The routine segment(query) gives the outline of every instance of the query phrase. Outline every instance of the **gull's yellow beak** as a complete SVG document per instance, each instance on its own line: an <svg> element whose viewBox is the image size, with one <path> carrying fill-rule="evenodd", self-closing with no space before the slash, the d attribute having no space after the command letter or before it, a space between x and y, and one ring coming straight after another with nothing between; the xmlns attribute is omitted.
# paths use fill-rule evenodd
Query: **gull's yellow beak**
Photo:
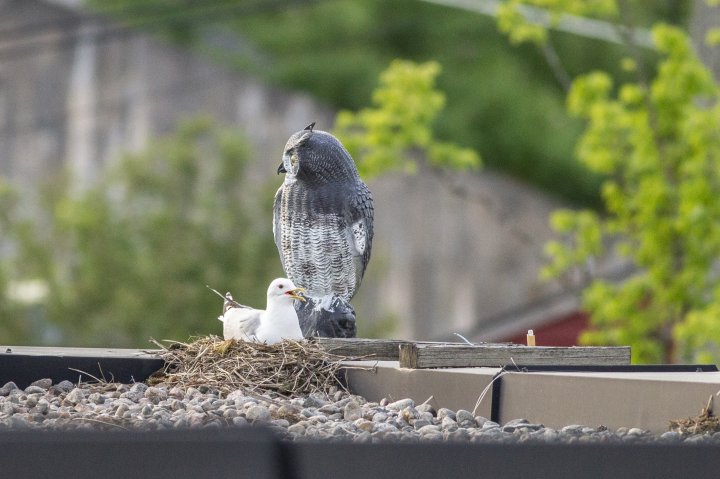
<svg viewBox="0 0 720 479"><path fill-rule="evenodd" d="M298 288L300 287L293 289L286 292L285 294L291 297L300 301L304 302L307 300L302 296L299 294L307 291L303 288Z"/></svg>

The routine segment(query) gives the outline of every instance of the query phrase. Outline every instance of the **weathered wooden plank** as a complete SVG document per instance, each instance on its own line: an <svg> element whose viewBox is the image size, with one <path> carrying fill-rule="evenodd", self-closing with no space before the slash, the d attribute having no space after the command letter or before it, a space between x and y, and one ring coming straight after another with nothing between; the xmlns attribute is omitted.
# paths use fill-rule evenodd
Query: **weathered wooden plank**
<svg viewBox="0 0 720 479"><path fill-rule="evenodd" d="M376 360L398 361L399 356L399 346L408 342L403 340L383 340L356 338L313 338L314 341L328 352L336 355L357 358Z"/></svg>
<svg viewBox="0 0 720 479"><path fill-rule="evenodd" d="M552 365L630 365L630 346L610 347L554 347L546 346L530 347L519 345L427 345L406 343L399 346L399 359L400 367L417 369L422 368L467 367L500 367L513 364L529 366Z"/></svg>
<svg viewBox="0 0 720 479"><path fill-rule="evenodd" d="M435 345L439 346L448 345L458 345L463 343L420 341L413 341L393 339L340 338L324 338L318 337L313 339L317 344L324 348L328 352L342 356L375 360L397 361L399 358L399 349L400 345L411 343L423 345Z"/></svg>

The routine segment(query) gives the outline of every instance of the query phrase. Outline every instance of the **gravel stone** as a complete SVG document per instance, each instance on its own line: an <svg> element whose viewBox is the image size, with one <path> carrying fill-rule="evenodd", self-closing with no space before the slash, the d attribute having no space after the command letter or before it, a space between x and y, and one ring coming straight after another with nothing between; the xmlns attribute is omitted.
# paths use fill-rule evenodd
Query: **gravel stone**
<svg viewBox="0 0 720 479"><path fill-rule="evenodd" d="M129 408L127 404L121 403L120 403L114 413L115 417L119 418L123 418L125 413L128 412Z"/></svg>
<svg viewBox="0 0 720 479"><path fill-rule="evenodd" d="M532 432L540 430L544 428L544 425L540 424L523 424L516 429L524 432L528 431Z"/></svg>
<svg viewBox="0 0 720 479"><path fill-rule="evenodd" d="M436 413L435 409L431 405L427 403L422 403L424 404L417 405L416 408L419 412L424 413L429 413L433 415L437 414Z"/></svg>
<svg viewBox="0 0 720 479"><path fill-rule="evenodd" d="M584 426L580 425L569 425L564 427L559 431L564 434L578 435L582 433L582 430Z"/></svg>
<svg viewBox="0 0 720 479"><path fill-rule="evenodd" d="M375 422L383 422L387 421L388 417L387 413L381 412L376 412L372 417L372 421Z"/></svg>
<svg viewBox="0 0 720 479"><path fill-rule="evenodd" d="M41 388L45 390L49 389L52 385L53 384L52 379L48 378L44 378L35 381L30 384L30 386L35 386Z"/></svg>
<svg viewBox="0 0 720 479"><path fill-rule="evenodd" d="M362 431L373 432L375 425L376 424L371 421L370 421L363 419L357 419L353 424L360 430Z"/></svg>
<svg viewBox="0 0 720 479"><path fill-rule="evenodd" d="M0 389L0 396L8 396L12 390L14 390L18 389L16 384L12 381L10 381L3 385Z"/></svg>
<svg viewBox="0 0 720 479"><path fill-rule="evenodd" d="M246 413L246 417L247 421L251 422L260 421L269 421L271 417L270 412L267 407L258 405L256 405L249 408Z"/></svg>
<svg viewBox="0 0 720 479"><path fill-rule="evenodd" d="M130 392L142 394L144 394L147 389L149 388L146 384L142 383L134 383L130 388Z"/></svg>
<svg viewBox="0 0 720 479"><path fill-rule="evenodd" d="M406 398L407 399L403 399L387 404L387 408L392 410L399 411L404 409L408 407L414 407L414 402L412 399Z"/></svg>
<svg viewBox="0 0 720 479"><path fill-rule="evenodd" d="M418 429L418 432L423 435L433 433L439 433L442 431L441 430L440 426L436 425L427 425Z"/></svg>
<svg viewBox="0 0 720 479"><path fill-rule="evenodd" d="M456 417L455 413L451 410L446 408L440 408L437 412L437 417L441 422L445 417L449 417L454 421Z"/></svg>
<svg viewBox="0 0 720 479"><path fill-rule="evenodd" d="M537 436L546 442L553 443L560 439L560 435L556 429L548 428L537 432L541 433Z"/></svg>
<svg viewBox="0 0 720 479"><path fill-rule="evenodd" d="M420 412L416 408L412 406L408 406L400 411L399 416L409 424L413 424L415 420L420 417Z"/></svg>
<svg viewBox="0 0 720 479"><path fill-rule="evenodd" d="M15 407L13 403L8 401L4 401L0 407L0 413L3 415L8 416L12 416L15 412Z"/></svg>
<svg viewBox="0 0 720 479"><path fill-rule="evenodd" d="M394 426L390 424L384 423L378 423L374 425L374 430L377 431L385 433L397 433L398 429Z"/></svg>
<svg viewBox="0 0 720 479"><path fill-rule="evenodd" d="M414 421L413 427L417 430L418 430L424 427L433 424L429 421L424 419L418 419Z"/></svg>
<svg viewBox="0 0 720 479"><path fill-rule="evenodd" d="M144 393L144 397L150 399L155 400L156 403L163 399L168 397L167 391L156 387L148 387Z"/></svg>
<svg viewBox="0 0 720 479"><path fill-rule="evenodd" d="M271 421L271 425L272 424L278 427L285 428L285 429L289 427L289 421L288 421L284 419L275 419Z"/></svg>
<svg viewBox="0 0 720 479"><path fill-rule="evenodd" d="M37 404L36 407L37 412L44 415L48 413L50 409L50 404L46 399L42 398L40 399L39 399Z"/></svg>
<svg viewBox="0 0 720 479"><path fill-rule="evenodd" d="M509 421L505 423L505 426L513 426L517 427L522 425L529 424L529 420L522 418L518 418L520 419L514 419Z"/></svg>
<svg viewBox="0 0 720 479"><path fill-rule="evenodd" d="M31 385L26 388L25 391L26 394L43 394L47 391L46 390L40 387Z"/></svg>
<svg viewBox="0 0 720 479"><path fill-rule="evenodd" d="M238 416L238 417L233 418L232 423L233 421L233 425L237 426L241 426L249 424L246 418Z"/></svg>
<svg viewBox="0 0 720 479"><path fill-rule="evenodd" d="M85 395L84 391L80 388L75 388L69 392L65 398L66 401L74 405L81 403L85 399Z"/></svg>
<svg viewBox="0 0 720 479"><path fill-rule="evenodd" d="M469 439L470 435L466 428L459 428L453 431L447 430L443 432L443 437L445 440L456 441L466 441Z"/></svg>
<svg viewBox="0 0 720 479"><path fill-rule="evenodd" d="M354 401L349 401L345 406L343 410L343 418L347 421L351 421L349 422L355 421L363 417L363 412L361 406Z"/></svg>
<svg viewBox="0 0 720 479"><path fill-rule="evenodd" d="M316 395L310 394L305 400L302 407L308 408L312 407L315 408L319 408L330 403L321 397Z"/></svg>
<svg viewBox="0 0 720 479"><path fill-rule="evenodd" d="M296 435L304 435L306 430L306 426L302 423L295 423L297 424L290 425L287 429L289 433Z"/></svg>
<svg viewBox="0 0 720 479"><path fill-rule="evenodd" d="M460 409L456 413L456 423L465 425L466 424L474 426L476 425L475 419L472 413L466 410ZM463 427L468 427L467 425Z"/></svg>
<svg viewBox="0 0 720 479"><path fill-rule="evenodd" d="M318 414L311 416L308 418L308 422L315 424L323 424L327 422L329 420L328 417L321 414Z"/></svg>
<svg viewBox="0 0 720 479"><path fill-rule="evenodd" d="M63 380L52 387L54 388L61 392L68 392L72 391L75 387L75 386L72 382L65 380Z"/></svg>
<svg viewBox="0 0 720 479"><path fill-rule="evenodd" d="M449 416L445 416L442 420L441 425L442 429L455 430L458 426L456 421L450 417Z"/></svg>
<svg viewBox="0 0 720 479"><path fill-rule="evenodd" d="M327 404L318 408L318 412L319 412L330 415L335 414L339 412L343 409L343 406L341 406L334 404ZM349 401L343 404L345 407Z"/></svg>

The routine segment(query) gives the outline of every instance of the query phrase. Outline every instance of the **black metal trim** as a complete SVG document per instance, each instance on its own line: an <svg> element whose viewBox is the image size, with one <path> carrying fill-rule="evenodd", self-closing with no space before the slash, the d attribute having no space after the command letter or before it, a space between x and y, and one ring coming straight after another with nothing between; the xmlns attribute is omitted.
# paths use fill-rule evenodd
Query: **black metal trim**
<svg viewBox="0 0 720 479"><path fill-rule="evenodd" d="M15 382L17 386L23 389L33 382L39 379L50 378L55 383L65 380L75 383L81 380L85 382L94 382L96 378L106 380L126 383L139 382L146 380L149 376L163 367L165 363L161 358L141 357L65 356L10 354L0 354L0 386L9 381Z"/></svg>
<svg viewBox="0 0 720 479"><path fill-rule="evenodd" d="M348 442L301 441L282 445L293 451L293 467L296 478L339 477L346 479L388 478L397 479L423 479L448 478L465 479L489 477L497 479L527 477L532 478L578 479L610 478L619 479L645 477L680 478L716 478L720 460L716 446L683 446L624 444L611 445L563 444L476 444L464 442L428 443L413 444L388 442L373 444L360 444Z"/></svg>
<svg viewBox="0 0 720 479"><path fill-rule="evenodd" d="M105 431L51 430L17 431L0 429L0 461L3 478L96 478L123 479L128 478L249 477L261 479L276 479L285 477L278 462L280 448L277 436L264 427L236 427L215 429L185 429L146 431L109 430Z"/></svg>
<svg viewBox="0 0 720 479"><path fill-rule="evenodd" d="M494 375L492 380L491 405L491 415L490 420L499 423L500 413L500 408L502 388L502 375L505 372L504 369Z"/></svg>
<svg viewBox="0 0 720 479"><path fill-rule="evenodd" d="M611 444L482 444L462 442L356 444L350 441L284 441L261 426L235 428L156 431L0 431L0 460L4 476L18 479L44 477L80 479L86 478L169 477L251 477L261 479L298 479L324 477L342 477L346 479L432 479L443 477L462 479L489 477L500 479L515 477L551 477L559 479L663 477L668 478L716 478L720 463L716 445Z"/></svg>

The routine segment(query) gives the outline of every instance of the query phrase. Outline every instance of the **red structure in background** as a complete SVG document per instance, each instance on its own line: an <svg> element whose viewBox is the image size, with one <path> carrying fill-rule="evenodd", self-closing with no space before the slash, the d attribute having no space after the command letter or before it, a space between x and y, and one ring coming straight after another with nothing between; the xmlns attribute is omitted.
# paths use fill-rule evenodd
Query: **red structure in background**
<svg viewBox="0 0 720 479"><path fill-rule="evenodd" d="M587 328L589 324L589 318L586 312L578 311L549 322L539 327L533 328L537 346L577 346L581 332ZM518 344L526 344L526 330L520 334L508 338L508 341Z"/></svg>

